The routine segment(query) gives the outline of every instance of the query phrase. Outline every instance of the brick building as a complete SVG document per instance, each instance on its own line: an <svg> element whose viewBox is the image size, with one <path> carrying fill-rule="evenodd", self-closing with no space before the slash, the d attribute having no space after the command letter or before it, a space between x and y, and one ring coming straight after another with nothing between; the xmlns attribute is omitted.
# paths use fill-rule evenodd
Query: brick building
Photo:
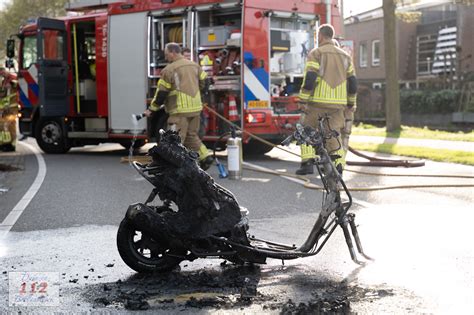
<svg viewBox="0 0 474 315"><path fill-rule="evenodd" d="M442 80L456 82L458 74L464 74L474 71L474 5L454 4L452 0L436 0L438 1L421 2L399 8L397 13L403 13L397 21L397 28L396 32L399 75L400 84L401 88L415 88L423 85L429 80ZM378 8L345 19L345 38L354 41L354 61L360 85L359 96L360 114L365 117L373 115L383 117L383 87L385 83L384 48L384 25L382 8Z"/></svg>

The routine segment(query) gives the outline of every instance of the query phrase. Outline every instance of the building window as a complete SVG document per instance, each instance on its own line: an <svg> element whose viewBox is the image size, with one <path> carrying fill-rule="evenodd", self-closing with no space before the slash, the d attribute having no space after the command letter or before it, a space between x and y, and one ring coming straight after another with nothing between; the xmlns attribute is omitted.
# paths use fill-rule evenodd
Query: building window
<svg viewBox="0 0 474 315"><path fill-rule="evenodd" d="M359 66L362 67L367 67L368 56L367 55L367 47L366 43L360 43L359 50Z"/></svg>
<svg viewBox="0 0 474 315"><path fill-rule="evenodd" d="M372 41L372 66L379 66L380 64L380 40L376 40Z"/></svg>
<svg viewBox="0 0 474 315"><path fill-rule="evenodd" d="M435 54L438 34L426 34L417 37L416 47L417 49L416 66L417 64L417 76L428 76L432 74L433 65Z"/></svg>
<svg viewBox="0 0 474 315"><path fill-rule="evenodd" d="M374 90L380 89L378 90L382 89L382 83L380 82L376 82L372 83L372 89L376 89Z"/></svg>

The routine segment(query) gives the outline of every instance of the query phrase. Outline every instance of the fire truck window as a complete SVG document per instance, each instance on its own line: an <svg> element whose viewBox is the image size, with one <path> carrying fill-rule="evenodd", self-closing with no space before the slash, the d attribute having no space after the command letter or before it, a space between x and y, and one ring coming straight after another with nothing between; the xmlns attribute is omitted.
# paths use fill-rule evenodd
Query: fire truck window
<svg viewBox="0 0 474 315"><path fill-rule="evenodd" d="M64 38L62 32L55 30L44 30L43 33L44 34L43 39L43 59L50 60L63 60L63 50Z"/></svg>
<svg viewBox="0 0 474 315"><path fill-rule="evenodd" d="M28 36L24 38L23 43L22 67L24 69L28 69L32 64L36 63L37 59L37 41L36 36Z"/></svg>

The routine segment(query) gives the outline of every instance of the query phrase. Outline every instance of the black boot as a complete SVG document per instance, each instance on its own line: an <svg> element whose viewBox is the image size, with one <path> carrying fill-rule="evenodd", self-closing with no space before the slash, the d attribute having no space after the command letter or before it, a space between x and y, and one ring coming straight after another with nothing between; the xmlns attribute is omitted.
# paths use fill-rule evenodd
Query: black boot
<svg viewBox="0 0 474 315"><path fill-rule="evenodd" d="M307 160L309 161L304 161L302 162L300 168L294 172L298 175L305 175L314 174L313 164L313 160Z"/></svg>
<svg viewBox="0 0 474 315"><path fill-rule="evenodd" d="M200 167L205 171L211 166L214 160L212 156L210 155L203 160L199 162Z"/></svg>

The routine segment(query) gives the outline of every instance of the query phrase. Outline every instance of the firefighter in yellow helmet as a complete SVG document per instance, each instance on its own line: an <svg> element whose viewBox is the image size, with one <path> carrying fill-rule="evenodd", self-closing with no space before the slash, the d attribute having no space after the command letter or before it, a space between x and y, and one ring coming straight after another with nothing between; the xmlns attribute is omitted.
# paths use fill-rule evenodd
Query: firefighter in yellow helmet
<svg viewBox="0 0 474 315"><path fill-rule="evenodd" d="M143 114L148 117L159 109L161 105L164 105L165 110L169 117L167 123L169 129L173 128L178 131L182 142L186 147L199 153L199 160L201 168L205 170L209 168L213 161L213 159L206 147L201 141L198 136L200 121L200 114L203 109L200 90L204 90L208 86L207 74L202 70L198 64L184 58L181 52L181 47L175 43L168 43L165 48L165 57L169 64L161 71L160 78L155 95L149 107Z"/></svg>
<svg viewBox="0 0 474 315"><path fill-rule="evenodd" d="M314 49L308 54L303 81L299 97L303 107L302 124L306 126L317 127L319 117L327 115L329 119L330 128L339 132L345 126L344 110L355 107L357 86L354 68L351 57L343 50L335 46L333 39L334 35L334 28L328 24L324 24L319 27L318 38L319 47ZM341 174L345 164L345 155L340 136L326 141L326 148L333 157L337 168ZM314 148L302 144L301 149L302 164L295 174L301 175L314 174L313 161L315 157Z"/></svg>

